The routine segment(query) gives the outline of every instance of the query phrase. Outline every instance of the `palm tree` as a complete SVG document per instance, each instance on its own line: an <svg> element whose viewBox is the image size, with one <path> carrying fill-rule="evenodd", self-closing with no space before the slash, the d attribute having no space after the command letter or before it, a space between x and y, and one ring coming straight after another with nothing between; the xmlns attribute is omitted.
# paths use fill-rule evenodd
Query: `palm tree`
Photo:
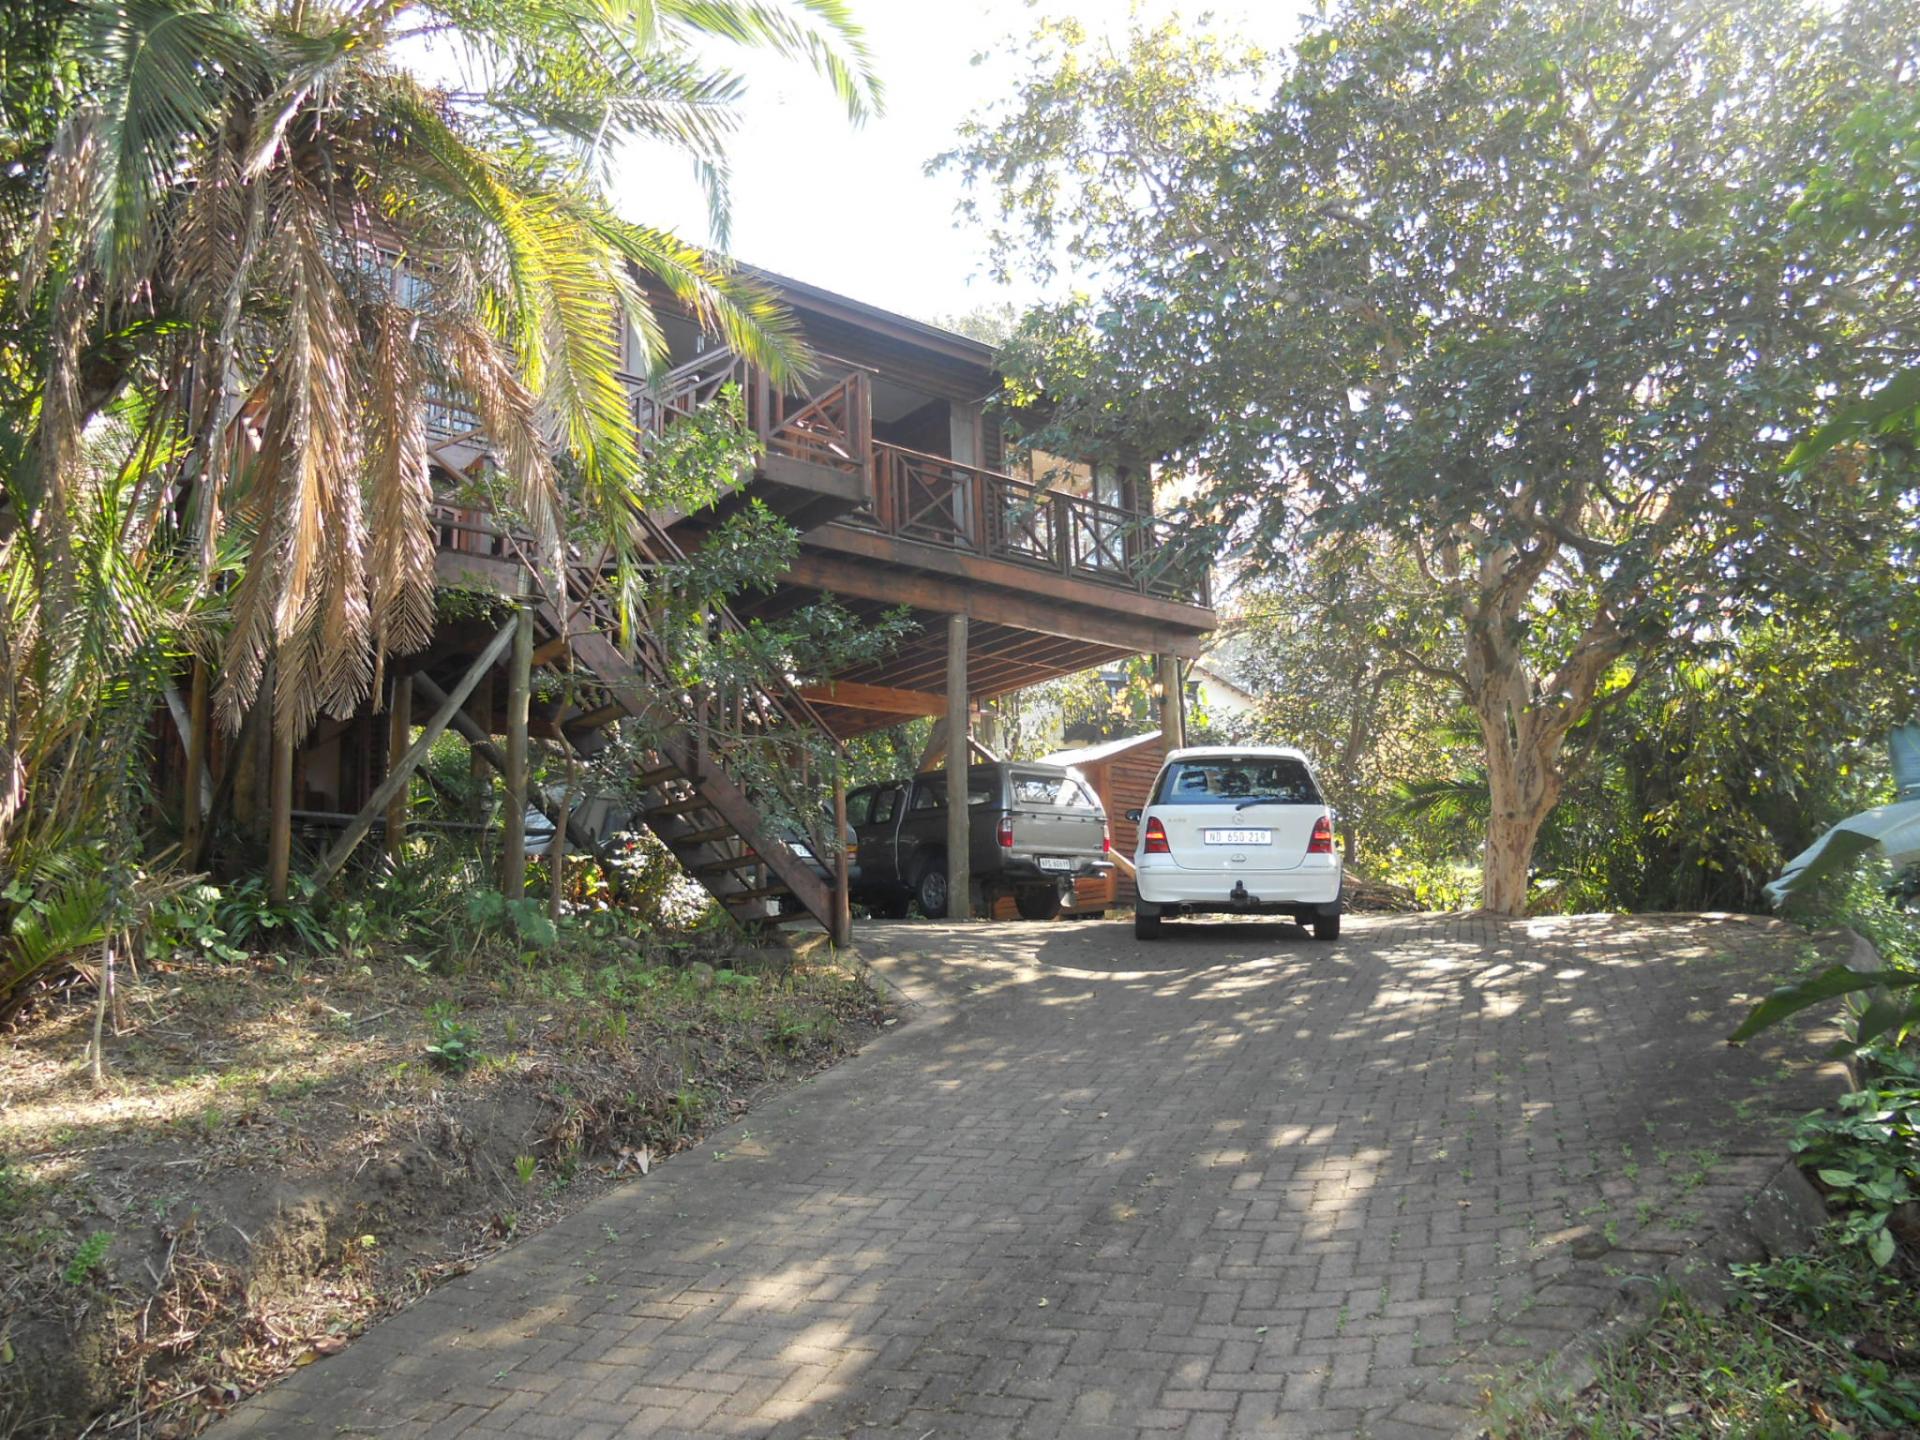
<svg viewBox="0 0 1920 1440"><path fill-rule="evenodd" d="M270 654L276 727L297 737L321 711L347 715L367 694L378 654L423 646L433 625L433 552L426 416L430 399L454 397L469 411L542 554L557 553L562 515L555 457L570 456L583 504L612 517L634 500L638 456L611 340L623 314L656 350L660 333L636 274L646 274L776 375L806 364L802 345L767 293L677 237L616 216L602 186L608 154L628 138L666 139L694 159L724 220L724 148L741 83L701 59L712 40L764 45L815 65L859 120L880 90L840 0L348 0L85 0L67 34L90 101L66 117L51 143L42 218L19 282L45 312L49 359L30 463L12 477L13 508L42 573L37 624L52 636L76 608L74 534L94 499L81 441L97 415L132 391L144 399L131 527L155 544L185 544L208 575L225 535L248 542L221 659L220 714L230 726L254 701Z"/></svg>

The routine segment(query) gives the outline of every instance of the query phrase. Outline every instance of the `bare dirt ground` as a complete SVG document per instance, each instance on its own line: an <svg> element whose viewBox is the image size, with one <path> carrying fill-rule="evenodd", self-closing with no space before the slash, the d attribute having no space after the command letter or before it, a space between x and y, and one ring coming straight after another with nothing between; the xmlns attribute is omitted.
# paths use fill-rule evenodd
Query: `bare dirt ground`
<svg viewBox="0 0 1920 1440"><path fill-rule="evenodd" d="M0 1435L191 1435L258 1385L339 1349L369 1324L499 1249L647 1172L778 1087L847 1055L891 1017L861 975L831 959L797 960L789 951L708 949L676 966L642 954L548 957L498 973L440 976L401 962L300 961L271 956L150 968L127 988L104 1088L94 1090L83 1058L93 1019L86 1001L45 1006L0 1043Z"/></svg>

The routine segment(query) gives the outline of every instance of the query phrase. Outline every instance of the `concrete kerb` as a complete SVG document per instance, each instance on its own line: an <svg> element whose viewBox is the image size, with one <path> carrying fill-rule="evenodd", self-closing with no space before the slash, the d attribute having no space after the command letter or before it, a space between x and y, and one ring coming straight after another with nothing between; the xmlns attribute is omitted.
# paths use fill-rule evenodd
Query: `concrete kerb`
<svg viewBox="0 0 1920 1440"><path fill-rule="evenodd" d="M1791 1157L1781 1159L1741 1209L1683 1253L1668 1258L1656 1273L1628 1276L1608 1313L1592 1328L1568 1339L1502 1391L1507 1407L1521 1412L1547 1402L1572 1400L1599 1379L1601 1361L1608 1351L1631 1342L1652 1326L1667 1295L1679 1292L1701 1304L1722 1304L1732 1283L1726 1267L1755 1250L1775 1260L1808 1250L1829 1216L1824 1198L1807 1179ZM1883 960L1871 943L1850 927L1841 927L1849 942L1848 967L1866 974L1883 969ZM1455 1431L1456 1440L1487 1440L1489 1421L1481 1415ZM1511 1327L1503 1327L1474 1351L1480 1357L1499 1345ZM1846 1066L1852 1085L1861 1082L1857 1064L1850 1056Z"/></svg>

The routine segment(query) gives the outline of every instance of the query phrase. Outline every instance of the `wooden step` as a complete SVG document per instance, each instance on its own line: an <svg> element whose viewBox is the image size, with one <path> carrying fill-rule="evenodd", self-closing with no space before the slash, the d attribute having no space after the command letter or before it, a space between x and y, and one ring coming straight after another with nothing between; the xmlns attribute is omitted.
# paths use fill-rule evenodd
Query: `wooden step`
<svg viewBox="0 0 1920 1440"><path fill-rule="evenodd" d="M678 766L669 765L641 772L637 779L637 786L642 789L650 789L675 778L684 778L683 773Z"/></svg>
<svg viewBox="0 0 1920 1440"><path fill-rule="evenodd" d="M765 863L757 854L749 854L696 866L692 872L695 876L719 874Z"/></svg>
<svg viewBox="0 0 1920 1440"><path fill-rule="evenodd" d="M704 810L712 810L711 803L699 796L678 800L670 804L647 808L644 813L647 819L651 820L673 818Z"/></svg>
<svg viewBox="0 0 1920 1440"><path fill-rule="evenodd" d="M628 714L625 705L613 702L579 715L572 716L565 722L568 729L574 731L587 731L596 730Z"/></svg>
<svg viewBox="0 0 1920 1440"><path fill-rule="evenodd" d="M729 823L681 836L661 837L670 848L689 847L709 843L736 836L738 832Z"/></svg>
<svg viewBox="0 0 1920 1440"><path fill-rule="evenodd" d="M719 897L723 904L730 905L755 901L775 896L792 894L791 890L783 884L773 884L743 891L729 893Z"/></svg>

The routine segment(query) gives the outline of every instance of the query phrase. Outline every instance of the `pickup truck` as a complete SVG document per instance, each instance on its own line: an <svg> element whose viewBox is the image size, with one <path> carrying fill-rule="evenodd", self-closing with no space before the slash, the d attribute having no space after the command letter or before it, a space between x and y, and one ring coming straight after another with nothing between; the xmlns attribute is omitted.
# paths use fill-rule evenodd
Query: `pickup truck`
<svg viewBox="0 0 1920 1440"><path fill-rule="evenodd" d="M1064 767L1005 762L971 766L968 771L970 871L985 908L1001 895L1012 895L1023 918L1044 920L1059 915L1076 877L1105 873L1111 866L1106 817L1098 797L1084 779ZM949 908L946 839L948 775L939 771L850 791L847 816L856 836L858 869L850 897L882 918L903 918L914 901L929 918L943 917Z"/></svg>

